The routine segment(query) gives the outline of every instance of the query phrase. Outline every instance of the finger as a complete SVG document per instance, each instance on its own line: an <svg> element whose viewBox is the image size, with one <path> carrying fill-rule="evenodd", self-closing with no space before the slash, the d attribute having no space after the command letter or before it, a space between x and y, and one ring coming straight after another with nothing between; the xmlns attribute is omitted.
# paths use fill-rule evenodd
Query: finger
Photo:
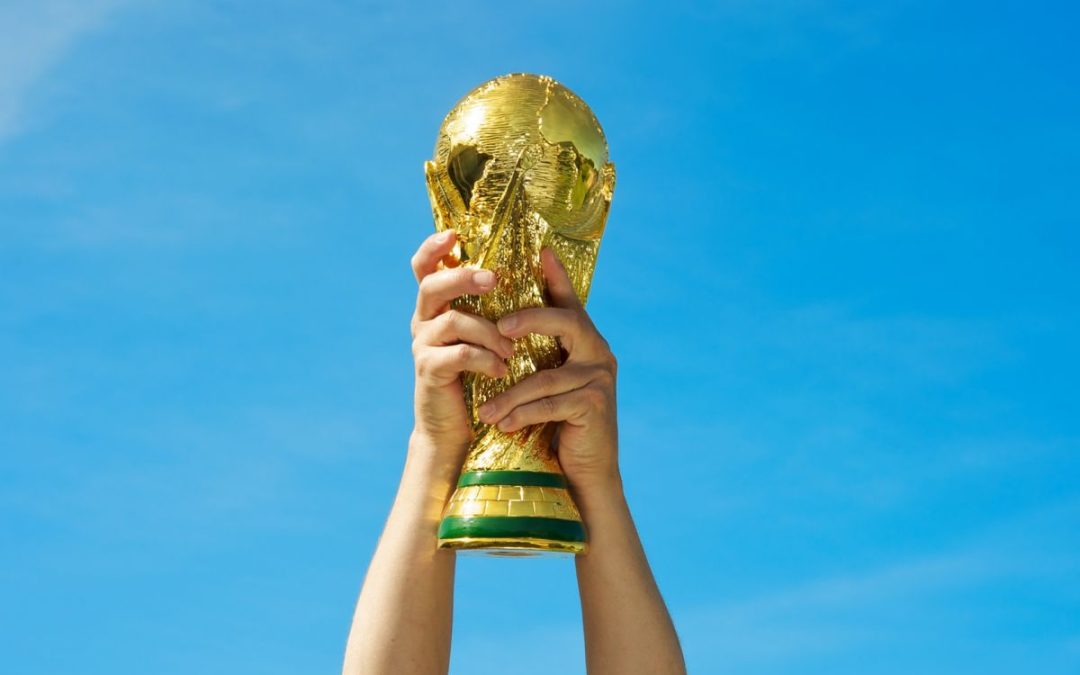
<svg viewBox="0 0 1080 675"><path fill-rule="evenodd" d="M580 309L582 305L564 266L552 249L546 248L541 251L541 262L549 294L552 300L552 304L557 307L573 309Z"/></svg>
<svg viewBox="0 0 1080 675"><path fill-rule="evenodd" d="M604 405L604 393L597 388L587 386L569 392L540 399L517 407L498 423L498 428L505 432L514 432L527 426L547 422L565 422L572 423L583 418Z"/></svg>
<svg viewBox="0 0 1080 675"><path fill-rule="evenodd" d="M573 353L575 346L585 344L588 333L595 332L583 311L551 307L541 307L522 310L506 316L499 320L497 325L500 332L509 338L517 338L531 333L559 337L568 353Z"/></svg>
<svg viewBox="0 0 1080 675"><path fill-rule="evenodd" d="M597 375L597 368L584 366L566 365L558 368L541 370L527 377L507 390L483 404L478 410L480 421L489 424L496 424L515 408L542 398L554 396L578 389L592 381Z"/></svg>
<svg viewBox="0 0 1080 675"><path fill-rule="evenodd" d="M421 279L417 303L417 318L421 321L429 320L446 309L452 300L462 295L487 293L495 287L495 275L491 271L469 267L458 268L440 270L427 275Z"/></svg>
<svg viewBox="0 0 1080 675"><path fill-rule="evenodd" d="M474 372L494 378L506 377L508 371L507 366L499 356L487 349L473 345L464 343L448 346L435 346L425 345L417 351L415 357L418 377L442 384L451 382L463 372Z"/></svg>
<svg viewBox="0 0 1080 675"><path fill-rule="evenodd" d="M514 350L514 342L500 334L494 323L480 316L455 310L449 310L422 324L418 332L418 339L421 343L435 345L449 345L461 342L482 346L504 358L512 357Z"/></svg>
<svg viewBox="0 0 1080 675"><path fill-rule="evenodd" d="M452 229L430 235L421 245L411 259L411 265L415 276L418 281L437 270L439 262L447 258L454 245L455 233Z"/></svg>

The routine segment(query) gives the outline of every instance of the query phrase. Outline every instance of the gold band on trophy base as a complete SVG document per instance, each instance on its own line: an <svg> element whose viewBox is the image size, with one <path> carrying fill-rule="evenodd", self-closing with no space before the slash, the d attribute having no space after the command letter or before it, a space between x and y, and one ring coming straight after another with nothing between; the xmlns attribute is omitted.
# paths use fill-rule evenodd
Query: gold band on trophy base
<svg viewBox="0 0 1080 675"><path fill-rule="evenodd" d="M494 79L475 88L450 111L440 128L433 159L425 163L427 186L437 230L453 229L458 237L454 253L463 266L494 271L497 286L487 295L458 297L452 308L496 321L513 312L546 305L546 287L540 263L540 251L547 246L560 258L582 303L586 301L616 179L603 132L589 107L570 90L545 75L512 74ZM562 365L564 356L557 338L533 334L515 340L515 352L507 361L508 375L500 379L466 372L461 380L474 434L457 488L446 506L439 530L439 546L514 555L553 552L578 554L586 551L586 531L552 447L555 425L542 423L509 434L480 421L477 412L481 405L537 371Z"/></svg>

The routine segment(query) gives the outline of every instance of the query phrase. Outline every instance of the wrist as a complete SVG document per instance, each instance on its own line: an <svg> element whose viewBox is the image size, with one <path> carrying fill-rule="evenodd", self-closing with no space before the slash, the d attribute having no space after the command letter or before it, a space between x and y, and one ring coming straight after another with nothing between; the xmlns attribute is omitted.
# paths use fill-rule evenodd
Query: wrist
<svg viewBox="0 0 1080 675"><path fill-rule="evenodd" d="M405 464L400 480L390 517L396 521L402 520L423 526L419 531L436 527L443 509L455 486L459 467L440 454L437 447L422 435L415 432L410 436Z"/></svg>
<svg viewBox="0 0 1080 675"><path fill-rule="evenodd" d="M447 444L415 428L409 440L403 479L418 481L436 486L444 484L455 484L461 469L465 446L446 447Z"/></svg>
<svg viewBox="0 0 1080 675"><path fill-rule="evenodd" d="M571 482L571 491L584 518L588 519L590 514L611 510L625 504L625 500L621 476L617 469L607 473L584 478L578 477Z"/></svg>

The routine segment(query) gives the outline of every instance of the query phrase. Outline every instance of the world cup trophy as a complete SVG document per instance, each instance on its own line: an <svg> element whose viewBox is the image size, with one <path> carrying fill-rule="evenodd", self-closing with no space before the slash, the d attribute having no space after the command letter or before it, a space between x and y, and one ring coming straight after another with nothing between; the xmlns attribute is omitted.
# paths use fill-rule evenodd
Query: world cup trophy
<svg viewBox="0 0 1080 675"><path fill-rule="evenodd" d="M497 277L496 288L483 296L464 296L454 301L454 307L495 321L512 312L548 304L539 254L544 247L552 249L564 266L582 303L586 302L616 180L603 131L589 107L577 95L550 77L515 73L492 79L470 92L454 106L441 125L432 160L425 163L426 181L437 230L454 229L457 241L454 253L463 265L491 270ZM494 378L474 373L463 374L463 390L474 433L457 486L445 508L438 532L440 548L480 550L492 554L584 553L587 534L554 451L556 424L544 423L508 433L480 421L477 412L482 404L538 370L559 367L565 358L557 338L532 334L517 339L506 377Z"/></svg>

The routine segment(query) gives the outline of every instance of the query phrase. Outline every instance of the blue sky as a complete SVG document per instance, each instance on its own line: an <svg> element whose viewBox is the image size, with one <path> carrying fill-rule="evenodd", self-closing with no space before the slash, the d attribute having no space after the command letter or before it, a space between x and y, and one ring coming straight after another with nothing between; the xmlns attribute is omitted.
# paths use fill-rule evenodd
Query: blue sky
<svg viewBox="0 0 1080 675"><path fill-rule="evenodd" d="M586 98L605 127L619 179L589 308L619 356L623 476L652 562L696 673L1076 673L1080 668L1080 380L1077 260L1080 241L1080 88L1071 3L807 2L496 4L224 3L45 0L0 4L0 630L7 673L319 673L337 669L355 596L395 487L411 422L408 322L414 291L407 258L432 226L421 173L443 114L473 85L508 71L550 73ZM500 673L492 653L517 661L516 674L584 671L573 566L568 562L470 559L460 561L453 673Z"/></svg>

